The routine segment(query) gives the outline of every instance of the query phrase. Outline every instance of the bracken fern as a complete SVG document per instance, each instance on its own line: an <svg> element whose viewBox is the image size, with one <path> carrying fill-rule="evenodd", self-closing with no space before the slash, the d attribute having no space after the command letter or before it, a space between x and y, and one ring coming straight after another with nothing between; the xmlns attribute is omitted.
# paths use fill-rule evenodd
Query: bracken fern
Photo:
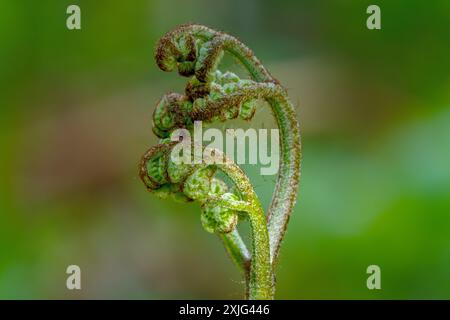
<svg viewBox="0 0 450 320"><path fill-rule="evenodd" d="M246 297L250 299L273 299L275 290L274 267L289 218L296 200L300 170L300 137L298 124L293 107L288 98L286 90L279 83L264 67L248 48L234 37L200 25L189 24L180 26L162 37L157 44L155 57L157 65L164 71L178 70L179 74L189 78L184 94L170 93L163 96L158 103L153 114L153 132L161 139L160 143L147 151L140 163L140 177L150 191L161 198L171 198L181 202L198 201L201 205L201 223L206 231L218 234L231 258L244 274L246 282ZM182 128L192 130L195 121L214 122L239 118L251 120L261 98L269 103L280 131L280 143L281 163L274 194L266 217L256 194L249 180L243 171L229 159L222 164L211 164L203 159L195 159L193 164L181 164L173 162L171 155L176 144L184 142L172 141L168 138L174 130ZM233 73L219 71L218 66L225 52L235 57L249 72L251 79L241 79ZM240 219L249 219L251 228L252 248L250 253L235 227ZM207 150L202 146L194 146L212 155L225 157L220 150ZM226 175L232 183L231 187L217 176L218 170Z"/></svg>

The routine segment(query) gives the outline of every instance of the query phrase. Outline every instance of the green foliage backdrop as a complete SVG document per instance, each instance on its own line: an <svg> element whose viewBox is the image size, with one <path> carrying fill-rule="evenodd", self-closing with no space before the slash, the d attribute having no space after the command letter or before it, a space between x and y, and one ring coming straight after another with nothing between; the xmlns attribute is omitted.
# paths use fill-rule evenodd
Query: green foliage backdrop
<svg viewBox="0 0 450 320"><path fill-rule="evenodd" d="M219 1L213 5L207 0L181 1L170 0L121 2L101 1L11 1L0 1L0 298L241 298L240 275L225 255L218 239L202 230L198 205L180 205L156 199L146 192L137 176L137 163L142 153L157 141L151 132L151 113L161 93L173 90L182 91L185 81L174 74L160 73L152 58L156 39L180 23L196 22L234 34L250 47L270 71L287 87L302 126L303 160L299 197L281 252L278 268L277 298L296 299L315 298L369 299L450 298L450 40L450 3L446 1L377 1L382 13L382 30L372 31L365 28L367 1ZM276 179L259 176L257 168L244 166L266 208ZM77 2L82 10L82 30L70 31L65 27L66 7ZM82 271L82 290L75 292L65 289L67 265L78 264ZM382 267L382 291L369 291L366 287L366 268L373 263ZM274 127L269 111L258 113L251 126Z"/></svg>

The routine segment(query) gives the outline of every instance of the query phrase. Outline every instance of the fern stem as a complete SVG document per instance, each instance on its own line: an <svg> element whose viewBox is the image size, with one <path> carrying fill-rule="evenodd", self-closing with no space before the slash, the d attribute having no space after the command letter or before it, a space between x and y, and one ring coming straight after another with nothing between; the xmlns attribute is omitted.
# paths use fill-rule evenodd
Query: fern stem
<svg viewBox="0 0 450 320"><path fill-rule="evenodd" d="M250 223L252 236L252 257L248 282L248 298L251 300L265 300L274 298L274 280L272 264L270 260L269 239L264 212L257 196L253 189L251 184L244 172L235 164L219 165L219 169L229 177L238 189L243 199L247 204L245 208L240 208L240 210L247 212Z"/></svg>
<svg viewBox="0 0 450 320"><path fill-rule="evenodd" d="M225 248L231 259L236 265L240 271L244 274L246 278L250 271L251 256L246 246L238 232L236 228L233 232L223 234L222 232L219 236L222 241Z"/></svg>

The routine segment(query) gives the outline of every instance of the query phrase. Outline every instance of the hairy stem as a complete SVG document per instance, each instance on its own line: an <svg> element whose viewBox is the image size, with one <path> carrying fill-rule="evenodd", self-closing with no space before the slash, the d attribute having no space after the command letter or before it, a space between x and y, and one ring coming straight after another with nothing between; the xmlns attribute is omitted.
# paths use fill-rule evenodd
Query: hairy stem
<svg viewBox="0 0 450 320"><path fill-rule="evenodd" d="M300 172L301 150L299 127L292 104L287 99L282 103L274 99L268 99L280 129L280 148L281 162L277 182L270 206L268 210L268 228L270 239L270 247L272 264L276 262L282 240L284 236L290 216L296 201Z"/></svg>
<svg viewBox="0 0 450 320"><path fill-rule="evenodd" d="M248 213L248 217L250 222L252 237L252 257L248 285L248 298L252 300L256 300L273 299L274 295L274 284L273 269L270 260L269 239L264 212L257 196L244 172L237 166L237 165L233 164L219 165L220 170L226 174L234 183L238 189L243 199L247 204L239 209Z"/></svg>
<svg viewBox="0 0 450 320"><path fill-rule="evenodd" d="M236 228L230 233L223 234L219 234L219 238L220 237L224 245L227 252L232 260L247 279L250 270L251 256L246 246L238 232Z"/></svg>

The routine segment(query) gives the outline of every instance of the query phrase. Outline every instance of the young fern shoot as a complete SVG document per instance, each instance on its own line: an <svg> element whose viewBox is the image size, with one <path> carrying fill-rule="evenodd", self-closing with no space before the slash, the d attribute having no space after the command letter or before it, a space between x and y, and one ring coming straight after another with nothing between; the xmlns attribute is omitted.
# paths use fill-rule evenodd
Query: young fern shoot
<svg viewBox="0 0 450 320"><path fill-rule="evenodd" d="M184 94L170 93L163 96L158 103L153 114L153 132L161 139L159 144L151 148L143 157L140 164L140 177L150 191L161 198L170 198L180 201L198 201L202 207L201 222L206 231L218 234L233 261L244 274L247 286L246 297L250 299L273 299L275 290L274 267L289 218L296 200L299 179L301 154L299 128L294 109L285 90L276 79L271 76L249 48L233 37L200 25L189 24L181 26L163 36L158 42L155 57L157 65L164 71L178 70L179 74L189 78ZM169 138L176 130L183 129L188 132L193 129L195 121L214 122L240 118L251 121L259 99L265 99L270 105L280 131L280 148L281 162L274 194L266 217L256 194L246 174L219 150L212 150L196 145L187 145L187 136L179 136L177 142ZM176 146L185 143L188 151L199 147L206 154L226 159L220 163L212 163L203 158L183 163L174 161L173 154L180 152ZM234 56L249 72L251 79L242 79L230 72L221 73L217 68L225 52ZM236 228L239 219L248 219L251 227L251 252L247 248ZM219 170L231 180L231 187L215 175ZM191 160L193 151L182 155Z"/></svg>

